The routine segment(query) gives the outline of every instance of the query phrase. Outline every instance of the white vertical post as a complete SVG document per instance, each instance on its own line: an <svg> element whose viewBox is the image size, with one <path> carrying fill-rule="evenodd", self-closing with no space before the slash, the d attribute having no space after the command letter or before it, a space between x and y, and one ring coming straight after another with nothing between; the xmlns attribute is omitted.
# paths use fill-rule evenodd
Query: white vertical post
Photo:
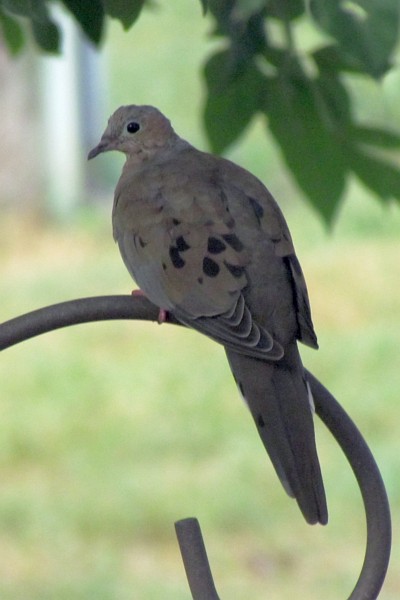
<svg viewBox="0 0 400 600"><path fill-rule="evenodd" d="M98 86L98 77L94 74L99 67L99 57L94 49L83 37L78 26L68 14L54 5L54 16L62 32L62 53L58 56L40 57L43 113L43 138L45 159L44 172L49 208L57 217L66 217L84 200L85 190L85 166L87 149L87 139L91 128L90 119L98 114L98 106L92 106L92 111L88 110L88 102L101 95Z"/></svg>

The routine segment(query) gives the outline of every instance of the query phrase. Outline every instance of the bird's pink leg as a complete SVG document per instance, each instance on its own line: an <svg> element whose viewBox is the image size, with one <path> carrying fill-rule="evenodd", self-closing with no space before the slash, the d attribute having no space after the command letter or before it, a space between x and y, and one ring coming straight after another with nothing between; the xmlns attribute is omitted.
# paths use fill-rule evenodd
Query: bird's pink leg
<svg viewBox="0 0 400 600"><path fill-rule="evenodd" d="M158 319L157 320L159 324L161 324L167 322L168 318L168 311L164 309L160 308L159 311ZM137 296L146 297L145 293L140 289L134 289L136 290L132 290L131 295L133 296Z"/></svg>
<svg viewBox="0 0 400 600"><path fill-rule="evenodd" d="M133 289L131 293L132 296L138 296L145 297L145 296L144 292L140 289Z"/></svg>

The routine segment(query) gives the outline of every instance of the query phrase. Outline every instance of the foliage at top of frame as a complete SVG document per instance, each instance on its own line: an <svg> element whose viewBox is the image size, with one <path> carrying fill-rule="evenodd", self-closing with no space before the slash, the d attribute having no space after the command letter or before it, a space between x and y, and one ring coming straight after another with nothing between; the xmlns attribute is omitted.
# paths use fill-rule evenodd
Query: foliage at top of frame
<svg viewBox="0 0 400 600"><path fill-rule="evenodd" d="M398 0L247 0L199 0L204 15L213 22L213 34L224 41L224 48L209 58L204 68L207 92L204 114L205 127L213 152L221 152L238 139L255 115L263 114L293 176L305 195L327 223L331 222L336 212L349 175L353 173L382 200L400 199L400 171L395 162L400 144L400 134L356 122L352 108L352 98L348 88L349 77L361 77L378 80L393 68L393 55L399 39L400 5ZM59 53L62 33L51 11L51 0L0 0L0 31L10 52L15 55L23 49L27 24L41 51ZM106 16L118 19L125 30L130 29L140 15L143 8L155 0L61 0L66 10L72 14L89 40L97 46L103 41ZM305 50L298 24L306 21L318 34L319 43Z"/></svg>

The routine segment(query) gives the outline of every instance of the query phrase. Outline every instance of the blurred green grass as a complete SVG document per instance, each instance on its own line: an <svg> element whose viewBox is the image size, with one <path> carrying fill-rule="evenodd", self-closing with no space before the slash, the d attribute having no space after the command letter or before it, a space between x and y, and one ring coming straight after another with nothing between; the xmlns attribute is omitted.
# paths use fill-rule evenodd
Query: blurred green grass
<svg viewBox="0 0 400 600"><path fill-rule="evenodd" d="M361 503L352 475L328 433L317 423L318 441L330 507L330 524L325 528L306 527L293 501L285 496L267 459L250 418L235 389L221 348L196 333L153 324L115 322L80 326L58 331L9 349L0 356L1 389L0 456L2 483L0 490L0 598L189 598L188 590L173 530L173 521L193 514L202 524L218 586L223 598L289 598L295 595L314 599L347 597L362 563L365 530ZM318 353L303 349L304 362L342 402L366 436L382 470L392 502L395 530L399 527L398 391L400 382L397 360L400 326L398 214L383 213L377 204L364 201L362 223L357 222L360 206L350 202L332 235L328 235L305 206L290 209L288 215L308 281L321 348ZM86 295L129 292L132 285L112 241L108 215L100 211L64 226L8 215L1 221L1 320L49 303ZM392 567L382 599L398 598L400 578ZM395 544L393 564L399 559L399 547Z"/></svg>
<svg viewBox="0 0 400 600"><path fill-rule="evenodd" d="M0 450L0 597L5 600L48 599L150 600L190 598L173 529L173 521L195 514L202 526L221 598L332 599L347 597L360 571L365 545L364 520L359 492L343 456L321 424L316 422L319 449L329 502L330 524L326 528L306 526L294 502L285 496L266 456L250 418L234 386L222 349L193 332L143 323L113 322L72 327L32 340L1 353ZM385 210L353 181L333 233L327 233L295 191L265 133L265 124L257 119L240 146L231 149L230 156L267 181L286 212L308 283L320 345L319 352L301 349L306 364L336 396L363 431L383 472L393 509L395 542L392 565L381 598L388 600L400 597L399 559L400 491L400 461L398 455L398 415L400 315L399 209L392 206ZM64 224L50 223L36 216L3 213L0 225L1 321L53 302L89 295L130 292L132 284L112 241L109 210L91 208ZM199 4L177 0L156 13L146 12L131 34L120 36L117 24L109 28L111 46L106 50L110 67L109 112L122 103L154 103L171 116L178 132L205 148L199 117L203 89L196 67L216 42L202 43L208 24L199 18ZM112 183L121 158L100 157Z"/></svg>

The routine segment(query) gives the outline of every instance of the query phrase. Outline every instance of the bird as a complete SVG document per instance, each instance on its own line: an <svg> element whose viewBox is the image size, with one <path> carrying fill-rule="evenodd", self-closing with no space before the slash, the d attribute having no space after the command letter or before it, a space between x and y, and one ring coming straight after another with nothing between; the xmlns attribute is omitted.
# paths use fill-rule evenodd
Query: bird
<svg viewBox="0 0 400 600"><path fill-rule="evenodd" d="M169 119L156 108L148 105L120 106L111 116L98 144L88 153L88 160L108 151L121 151L126 158L115 192L112 213L113 235L127 269L141 290L153 304L173 315L178 322L207 336L223 346L236 384L250 411L261 439L285 491L296 500L307 523L327 524L328 516L325 492L316 446L313 418L313 398L297 344L301 342L313 348L318 348L305 281L283 213L265 185L248 171L225 158L198 150L175 132Z"/></svg>

